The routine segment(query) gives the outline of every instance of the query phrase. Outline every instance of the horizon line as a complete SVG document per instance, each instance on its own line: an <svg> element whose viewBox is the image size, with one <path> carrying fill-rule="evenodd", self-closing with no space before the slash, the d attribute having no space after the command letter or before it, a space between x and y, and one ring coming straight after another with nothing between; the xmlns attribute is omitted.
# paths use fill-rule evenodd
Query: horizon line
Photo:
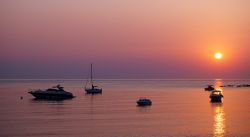
<svg viewBox="0 0 250 137"><path fill-rule="evenodd" d="M104 80L125 80L123 81L128 80L194 80L192 81L201 80L250 80L249 78L224 78L226 79L220 78L209 78L211 79L207 78L138 78L140 79L136 78L102 78L100 79L95 79L93 80L98 80L98 81L102 80L106 81ZM67 80L71 81L80 80L88 80L88 79L72 78L57 78L59 79L55 78L43 78L39 79L35 78L36 79L32 78L9 78L1 79L0 77L0 81L9 80L9 81L20 80L24 80L22 81L29 80Z"/></svg>

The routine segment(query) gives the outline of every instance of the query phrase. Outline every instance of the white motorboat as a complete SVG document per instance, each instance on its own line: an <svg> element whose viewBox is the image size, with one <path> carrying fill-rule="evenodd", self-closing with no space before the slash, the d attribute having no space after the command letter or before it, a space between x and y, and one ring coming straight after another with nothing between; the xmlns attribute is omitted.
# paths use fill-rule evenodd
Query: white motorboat
<svg viewBox="0 0 250 137"><path fill-rule="evenodd" d="M38 99L56 99L54 100L60 99L58 100L63 99L67 99L72 98L74 97L72 93L65 91L63 87L62 87L58 84L57 86L43 90L41 89L39 89L27 92L29 93Z"/></svg>

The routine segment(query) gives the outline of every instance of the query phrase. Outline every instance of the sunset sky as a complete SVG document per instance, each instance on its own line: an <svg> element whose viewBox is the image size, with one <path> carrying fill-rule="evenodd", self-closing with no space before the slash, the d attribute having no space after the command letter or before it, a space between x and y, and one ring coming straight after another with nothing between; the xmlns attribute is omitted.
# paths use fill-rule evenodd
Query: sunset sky
<svg viewBox="0 0 250 137"><path fill-rule="evenodd" d="M89 68L90 63L94 63L95 74L96 78L184 78L205 79L216 78L239 79L250 79L250 0L167 0L118 0L0 0L0 78L86 78ZM222 53L223 57L220 59L213 58L216 52Z"/></svg>

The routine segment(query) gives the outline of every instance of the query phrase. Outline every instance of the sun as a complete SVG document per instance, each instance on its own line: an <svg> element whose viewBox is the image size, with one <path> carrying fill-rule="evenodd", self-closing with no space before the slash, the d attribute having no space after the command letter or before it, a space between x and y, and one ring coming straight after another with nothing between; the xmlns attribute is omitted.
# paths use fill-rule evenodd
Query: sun
<svg viewBox="0 0 250 137"><path fill-rule="evenodd" d="M215 59L219 59L218 60L222 58L223 57L222 53L218 52L214 54Z"/></svg>

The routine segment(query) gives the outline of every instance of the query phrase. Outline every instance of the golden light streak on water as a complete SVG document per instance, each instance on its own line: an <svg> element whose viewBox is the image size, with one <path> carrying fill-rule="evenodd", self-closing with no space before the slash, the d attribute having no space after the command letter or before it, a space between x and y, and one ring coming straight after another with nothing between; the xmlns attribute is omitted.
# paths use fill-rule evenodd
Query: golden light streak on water
<svg viewBox="0 0 250 137"><path fill-rule="evenodd" d="M224 137L225 131L225 117L223 108L221 103L215 103L217 104L212 104L214 119L213 129L214 137Z"/></svg>

